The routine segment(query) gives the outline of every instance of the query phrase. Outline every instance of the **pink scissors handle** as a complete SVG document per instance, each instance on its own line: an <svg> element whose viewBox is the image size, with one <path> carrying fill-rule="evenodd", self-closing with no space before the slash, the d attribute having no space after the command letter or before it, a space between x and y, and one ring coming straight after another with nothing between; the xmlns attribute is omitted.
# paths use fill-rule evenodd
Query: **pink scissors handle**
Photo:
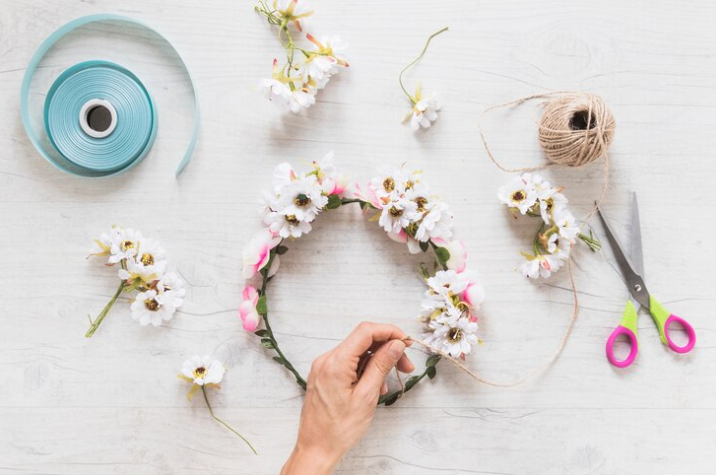
<svg viewBox="0 0 716 475"><path fill-rule="evenodd" d="M638 352L638 343L636 335L632 330L621 325L618 325L609 337L606 346L606 352L609 362L613 365L619 368L624 368L630 366L634 361ZM617 339L620 335L625 335L629 341L631 347L630 352L626 359L622 360L617 359L614 354L614 346Z"/></svg>
<svg viewBox="0 0 716 475"><path fill-rule="evenodd" d="M670 317L666 320L663 331L670 349L681 354L690 352L695 347L696 337L695 332L692 326L687 321L680 317L670 313ZM688 335L688 342L683 346L679 346L671 339L669 334L670 332L669 325L674 322L675 322L682 326Z"/></svg>

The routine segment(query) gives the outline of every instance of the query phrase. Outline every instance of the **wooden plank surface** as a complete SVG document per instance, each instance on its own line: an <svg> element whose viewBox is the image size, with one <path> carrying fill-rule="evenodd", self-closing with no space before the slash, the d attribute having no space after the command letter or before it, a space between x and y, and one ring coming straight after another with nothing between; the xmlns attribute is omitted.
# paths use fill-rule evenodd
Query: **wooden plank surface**
<svg viewBox="0 0 716 475"><path fill-rule="evenodd" d="M716 160L716 6L713 2L641 1L342 1L314 0L316 29L342 35L350 45L350 67L320 94L318 104L301 116L285 115L261 98L256 86L282 51L273 31L253 12L251 1L150 1L0 0L0 474L277 474L293 443L302 399L297 385L238 324L241 248L259 227L258 200L276 164L288 160L300 165L334 150L338 166L358 181L368 180L377 166L410 161L423 168L432 187L452 205L459 235L484 279L487 295L480 330L485 343L469 361L470 368L493 380L512 381L551 356L566 328L573 303L566 271L536 286L514 271L534 229L528 219L514 222L496 200L497 187L511 178L489 162L476 130L477 115L488 105L551 90L583 90L603 95L617 117L617 135L610 154L610 190L605 206L620 225L627 222L631 190L639 194L647 281L662 303L694 324L699 340L692 354L677 357L662 346L650 318L640 316L640 357L629 370L614 370L604 359L604 342L617 322L627 295L608 251L594 255L584 248L575 250L575 274L581 307L578 323L562 357L548 372L516 388L501 389L475 384L443 362L434 381L423 383L393 407L379 409L371 432L337 469L339 474L711 474L716 457L716 337L713 245ZM32 90L33 116L38 120L46 89L61 71L80 60L102 58L125 64L143 78L157 100L161 120L158 141L146 161L130 173L107 180L76 179L51 168L31 147L19 119L19 89L26 65L39 43L58 26L78 16L106 11L121 13L149 22L172 40L190 65L200 91L203 114L201 138L194 161L177 181L173 175L191 129L189 87L176 60L157 37L111 25L89 27L63 40L43 62ZM274 325L287 353L302 372L362 320L390 321L414 333L422 286L414 271L419 262L354 209L344 208L319 221L313 233L293 244L270 291ZM130 319L127 302L120 302L91 341L83 338L87 313L96 314L115 291L114 272L84 258L92 239L114 222L160 239L189 287L187 302L175 318L162 328L142 328ZM175 378L184 358L197 353L213 353L231 367L220 391L212 393L217 411L253 441L261 454L257 458L210 418L200 399L187 404L185 384ZM538 109L529 107L488 116L486 132L496 154L510 167L541 163L535 125ZM400 69L417 54L429 33L450 26L406 80L442 94L444 109L434 128L417 136L399 122L409 107L396 82ZM578 170L550 169L544 174L564 188L576 215L584 215L600 192L602 162Z"/></svg>

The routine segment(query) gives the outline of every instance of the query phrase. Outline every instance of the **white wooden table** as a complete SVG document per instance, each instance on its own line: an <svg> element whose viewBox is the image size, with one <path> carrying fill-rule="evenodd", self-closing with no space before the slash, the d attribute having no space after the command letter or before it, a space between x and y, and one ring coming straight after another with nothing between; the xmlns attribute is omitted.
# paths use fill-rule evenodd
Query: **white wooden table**
<svg viewBox="0 0 716 475"><path fill-rule="evenodd" d="M604 360L604 342L618 320L627 295L607 250L595 255L583 247L575 251L575 273L582 307L576 329L562 357L548 372L516 388L499 390L474 383L443 362L434 381L425 382L392 407L378 409L371 432L337 469L341 474L711 474L716 460L716 337L714 275L716 107L716 3L705 1L442 1L314 0L316 26L326 33L340 33L350 45L351 70L339 75L304 116L283 115L255 91L282 51L273 31L252 11L252 1L140 1L0 0L0 474L276 474L293 446L303 395L292 379L238 324L241 248L260 226L257 201L275 165L287 159L299 165L334 149L338 165L356 180L367 181L377 166L410 160L423 167L434 189L453 205L458 235L466 241L472 264L482 272L487 293L480 330L485 344L469 361L470 368L494 380L511 381L552 355L566 327L572 303L566 271L542 285L532 285L514 271L533 231L534 221L513 222L496 199L497 186L511 178L489 162L476 131L476 118L486 106L534 93L566 89L596 92L605 98L619 122L611 156L611 186L606 207L622 225L627 221L631 189L639 193L648 284L666 306L690 320L698 332L697 348L685 358L665 350L648 315L640 316L640 358L629 370L616 370ZM114 26L92 27L69 37L42 63L32 100L38 108L48 85L66 67L82 59L107 58L129 66L143 78L156 97L162 121L156 146L141 167L114 179L78 179L51 168L30 145L19 120L19 91L24 69L36 47L53 29L76 17L107 10L145 20L169 37L187 58L200 90L204 121L195 159L177 181L173 175L191 126L188 85L175 60L157 38ZM414 271L418 261L351 207L320 221L311 235L293 244L272 287L272 320L287 353L304 374L315 356L332 347L361 320L393 322L413 333L422 286ZM160 239L190 287L186 304L171 323L158 329L140 327L130 319L127 301L120 301L91 341L84 338L88 313L96 315L116 288L115 272L85 258L92 239L114 222ZM185 357L213 353L230 367L221 389L211 393L217 413L241 430L259 449L258 457L211 419L200 398L186 402L187 386L175 377ZM541 163L535 128L535 108L491 115L486 132L498 156L512 166ZM407 80L442 94L445 106L434 128L416 136L399 121L409 107L397 84L398 71L418 53L427 35L449 25ZM576 215L587 213L601 186L601 162L580 170L551 169L544 174L564 187Z"/></svg>

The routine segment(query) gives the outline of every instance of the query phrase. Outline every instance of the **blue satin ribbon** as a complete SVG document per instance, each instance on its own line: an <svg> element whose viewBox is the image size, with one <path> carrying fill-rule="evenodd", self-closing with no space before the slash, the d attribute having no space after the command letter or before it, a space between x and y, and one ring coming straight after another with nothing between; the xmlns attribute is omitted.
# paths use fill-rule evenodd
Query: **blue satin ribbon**
<svg viewBox="0 0 716 475"><path fill-rule="evenodd" d="M146 28L166 40L182 62L190 81L194 98L194 125L189 144L175 174L179 175L191 159L198 138L200 117L199 105L193 80L179 53L163 36L147 25L131 18L113 14L98 14L79 18L64 25L48 37L40 46L28 65L21 88L21 112L23 124L32 144L47 161L61 170L78 176L101 177L116 175L130 169L141 161L151 148L157 133L157 110L149 92L135 74L120 65L106 61L88 61L72 66L58 77L48 92L44 109L44 121L47 137L54 150L50 150L42 144L41 138L30 122L28 106L28 94L35 70L46 53L55 43L72 30L91 23L112 21L128 23ZM91 137L83 131L80 125L80 110L91 99L107 100L115 109L117 117L116 127L107 137L99 138Z"/></svg>

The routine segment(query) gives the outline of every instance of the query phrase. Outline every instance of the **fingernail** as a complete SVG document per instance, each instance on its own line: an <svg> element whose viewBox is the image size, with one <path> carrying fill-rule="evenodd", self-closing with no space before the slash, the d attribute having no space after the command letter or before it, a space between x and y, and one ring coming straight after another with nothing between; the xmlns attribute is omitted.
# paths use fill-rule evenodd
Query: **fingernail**
<svg viewBox="0 0 716 475"><path fill-rule="evenodd" d="M402 341L398 340L395 340L391 342L389 349L388 347L388 352L391 358L397 362L403 354L406 347Z"/></svg>

